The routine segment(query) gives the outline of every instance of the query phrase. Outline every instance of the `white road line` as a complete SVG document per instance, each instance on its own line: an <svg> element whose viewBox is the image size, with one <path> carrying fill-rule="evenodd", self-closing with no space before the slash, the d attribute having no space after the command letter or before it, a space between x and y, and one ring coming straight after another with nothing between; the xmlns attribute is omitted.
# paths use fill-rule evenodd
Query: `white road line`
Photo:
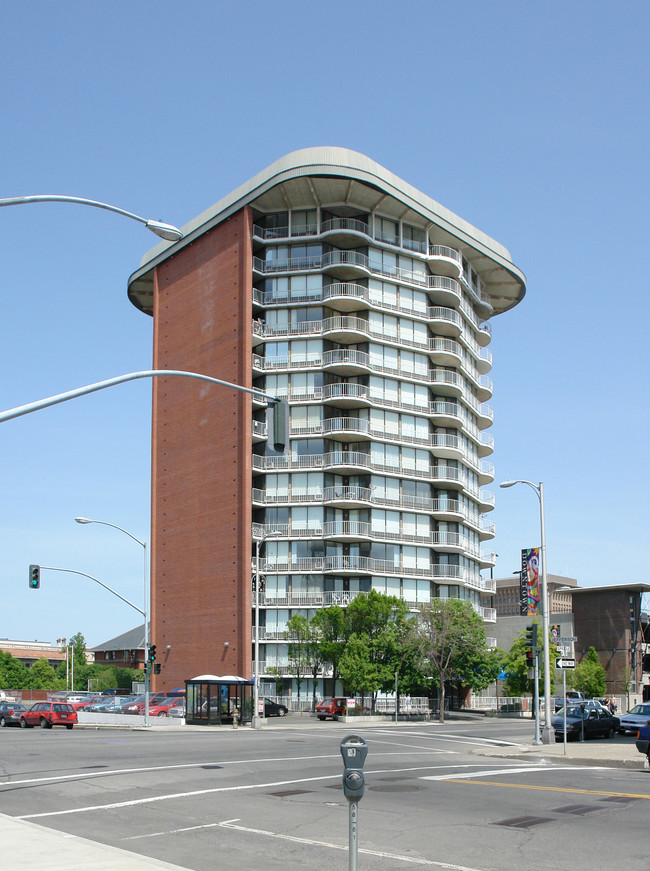
<svg viewBox="0 0 650 871"><path fill-rule="evenodd" d="M537 773L555 771L584 770L586 766L547 765L542 767L538 765L529 767L513 767L498 769L483 770L467 773L457 773L442 775L428 775L420 777L419 779L438 781L457 779L461 778L464 779L487 777L496 775L528 773L533 772ZM604 768L604 766L595 766L592 768Z"/></svg>
<svg viewBox="0 0 650 871"><path fill-rule="evenodd" d="M256 765L266 763L307 762L325 759L339 759L339 753L293 757L272 757L257 759L220 760L216 759L201 762L173 765L155 766L136 768L110 770L35 778L28 778L20 780L10 780L0 782L0 787L13 787L19 785L29 785L41 783L68 781L73 781L119 775L139 774L151 772L168 771L217 766L221 767L237 765ZM412 755L414 751L409 749L401 752L394 751L385 753L386 756ZM423 752L453 752L451 751L437 751L423 748Z"/></svg>
<svg viewBox="0 0 650 871"><path fill-rule="evenodd" d="M342 776L340 772L334 775L291 780L223 787L162 795L101 805L81 807L64 810L24 815L15 818L24 820L81 813L144 805L169 800L178 799L225 792L245 791L255 789L260 789L326 780L338 779Z"/></svg>
<svg viewBox="0 0 650 871"><path fill-rule="evenodd" d="M289 841L295 843L328 848L348 852L349 848L347 844L343 845L282 834L233 824L238 821L225 821L219 824L222 828ZM363 854L420 865L432 866L453 871L479 871L479 870L455 864L440 862L423 858L419 858L380 851L371 850L359 847L358 852Z"/></svg>
<svg viewBox="0 0 650 871"><path fill-rule="evenodd" d="M17 816L16 819L34 819L57 816L67 815L145 805L163 801L186 798L218 793L246 791L282 786L290 786L307 783L314 783L327 780L340 779L343 774L339 773L330 775L279 781L218 787L186 792L166 794L101 805L96 805ZM469 768L476 763L468 763L461 765L439 765L419 766L397 769L399 768L377 769L365 772L370 777L380 774L396 774L430 770L435 769L455 767ZM513 771L522 770L514 767ZM496 772L485 772L485 776L490 773ZM431 779L445 779L441 777Z"/></svg>
<svg viewBox="0 0 650 871"><path fill-rule="evenodd" d="M215 823L208 824L169 830L122 838L121 842L152 838L157 837L187 832L216 827L223 824Z"/></svg>

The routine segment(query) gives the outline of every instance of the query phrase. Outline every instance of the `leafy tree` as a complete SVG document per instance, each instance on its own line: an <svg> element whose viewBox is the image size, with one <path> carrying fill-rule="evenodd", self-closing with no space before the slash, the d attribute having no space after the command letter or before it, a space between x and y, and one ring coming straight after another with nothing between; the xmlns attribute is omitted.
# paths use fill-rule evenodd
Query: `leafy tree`
<svg viewBox="0 0 650 871"><path fill-rule="evenodd" d="M323 663L332 664L334 686L339 676L339 663L345 648L345 610L338 605L334 605L317 611L312 618L310 623L320 646L320 653Z"/></svg>
<svg viewBox="0 0 650 871"><path fill-rule="evenodd" d="M591 646L584 660L576 666L574 677L574 685L576 689L582 691L588 697L598 697L604 695L606 684L606 673L600 662L595 648Z"/></svg>
<svg viewBox="0 0 650 871"><path fill-rule="evenodd" d="M477 688L495 672L499 656L487 648L485 632L482 621L469 602L453 598L449 599L436 599L420 607L420 614L412 629L411 644L419 651L425 674L431 675L434 683L439 689L439 722L444 723L445 685L451 680L457 680L465 685Z"/></svg>
<svg viewBox="0 0 650 871"><path fill-rule="evenodd" d="M526 652L528 648L524 629L514 640L509 652L504 657L502 666L507 675L504 687L506 695L515 696L523 696L527 694L534 694L534 680L528 677L526 661ZM551 695L555 690L555 661L557 657L557 646L549 637L550 683ZM543 657L540 656L539 680L540 690L543 685L544 671ZM538 632L540 649L542 649L543 640L540 632Z"/></svg>
<svg viewBox="0 0 650 871"><path fill-rule="evenodd" d="M28 670L27 684L26 688L41 690L54 690L58 688L58 683L55 671L45 658L39 658Z"/></svg>
<svg viewBox="0 0 650 871"><path fill-rule="evenodd" d="M287 623L286 637L289 641L288 655L290 668L295 675L298 699L300 699L300 690L309 668L309 645L312 638L308 619L300 614L293 614Z"/></svg>
<svg viewBox="0 0 650 871"><path fill-rule="evenodd" d="M340 666L341 675L347 688L356 694L376 693L382 682L381 665L372 657L372 642L365 636L355 633L350 638L341 657Z"/></svg>
<svg viewBox="0 0 650 871"><path fill-rule="evenodd" d="M270 667L265 671L273 678L275 685L275 691L277 696L281 696L283 689L283 678L281 672L278 668L274 667Z"/></svg>
<svg viewBox="0 0 650 871"><path fill-rule="evenodd" d="M11 653L0 651L0 686L9 689L18 689L27 687L27 683L29 671L22 661L17 658L13 657Z"/></svg>
<svg viewBox="0 0 650 871"><path fill-rule="evenodd" d="M368 594L355 597L345 611L342 630L346 643L339 663L340 671L346 686L352 692L371 693L373 712L378 690L389 691L394 687L394 674L399 671L404 659L403 639L406 632L408 616L408 607L404 601L394 596L387 596L373 590Z"/></svg>

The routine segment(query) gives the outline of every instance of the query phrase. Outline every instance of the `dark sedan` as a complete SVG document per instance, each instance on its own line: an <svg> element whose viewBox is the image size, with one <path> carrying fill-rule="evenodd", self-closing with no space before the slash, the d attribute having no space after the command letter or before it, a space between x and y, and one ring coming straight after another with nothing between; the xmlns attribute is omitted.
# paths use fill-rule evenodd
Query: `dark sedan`
<svg viewBox="0 0 650 871"><path fill-rule="evenodd" d="M580 740L595 737L613 738L619 728L620 722L618 718L614 716L604 707L596 701L587 701L579 704L569 704L566 708L566 724L567 740L575 739ZM552 719L552 726L555 733L556 741L563 741L564 731L564 709L560 709Z"/></svg>
<svg viewBox="0 0 650 871"><path fill-rule="evenodd" d="M9 702L2 702L0 705L0 727L3 727L11 725L19 725L20 721L20 714L26 711L27 707L19 703Z"/></svg>
<svg viewBox="0 0 650 871"><path fill-rule="evenodd" d="M264 716L267 717L273 716L284 717L288 712L288 708L265 697L264 702Z"/></svg>

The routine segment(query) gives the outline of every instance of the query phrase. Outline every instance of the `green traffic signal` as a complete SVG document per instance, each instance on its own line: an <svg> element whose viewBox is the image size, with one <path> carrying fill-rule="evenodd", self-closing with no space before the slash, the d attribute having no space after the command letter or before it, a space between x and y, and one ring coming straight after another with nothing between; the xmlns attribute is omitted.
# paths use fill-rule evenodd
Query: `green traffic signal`
<svg viewBox="0 0 650 871"><path fill-rule="evenodd" d="M29 589L36 589L40 588L40 565L29 565Z"/></svg>

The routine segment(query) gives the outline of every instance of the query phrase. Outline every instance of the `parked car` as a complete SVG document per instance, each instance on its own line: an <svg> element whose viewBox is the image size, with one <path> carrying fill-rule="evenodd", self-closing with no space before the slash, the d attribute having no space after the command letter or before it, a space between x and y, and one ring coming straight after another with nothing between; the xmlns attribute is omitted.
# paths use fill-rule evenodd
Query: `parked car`
<svg viewBox="0 0 650 871"><path fill-rule="evenodd" d="M88 709L89 706L95 704L99 704L106 700L106 697L99 695L94 695L80 701L74 701L70 698L62 700L74 707L76 711Z"/></svg>
<svg viewBox="0 0 650 871"><path fill-rule="evenodd" d="M135 697L128 701L119 708L119 713L124 714L136 714L140 713L139 708L141 703L144 708L144 695L141 694Z"/></svg>
<svg viewBox="0 0 650 871"><path fill-rule="evenodd" d="M641 727L637 733L636 746L637 750L641 753L646 754L649 764L650 762L650 724Z"/></svg>
<svg viewBox="0 0 650 871"><path fill-rule="evenodd" d="M574 702L566 705L566 722L567 740L576 739L581 739L584 734L584 739L600 736L612 739L618 730L620 723L619 719L611 714L605 707L595 700L576 703ZM556 741L563 741L564 729L564 707L552 717L551 723L555 734Z"/></svg>
<svg viewBox="0 0 650 871"><path fill-rule="evenodd" d="M72 705L66 703L53 701L35 703L30 709L25 711L20 714L20 724L21 728L30 728L37 724L44 729L50 728L55 725L63 725L68 729L72 729L74 724L78 722L77 718L77 714Z"/></svg>
<svg viewBox="0 0 650 871"><path fill-rule="evenodd" d="M640 727L647 725L650 721L650 703L644 703L636 705L626 713L619 717L620 721L619 731L621 734L634 733L638 731Z"/></svg>
<svg viewBox="0 0 650 871"><path fill-rule="evenodd" d="M150 716L163 717L167 717L170 708L179 703L183 703L183 700L178 698L170 697L171 698L166 698L153 705L150 704L149 711ZM144 702L142 705L144 711Z"/></svg>
<svg viewBox="0 0 650 871"><path fill-rule="evenodd" d="M85 706L82 710L95 713L113 713L120 707L121 701L120 697L108 696L103 696Z"/></svg>
<svg viewBox="0 0 650 871"><path fill-rule="evenodd" d="M264 698L264 717L274 716L283 717L288 713L288 708L267 698Z"/></svg>
<svg viewBox="0 0 650 871"><path fill-rule="evenodd" d="M323 699L316 707L315 711L319 720L324 720L329 717L336 720L339 715L345 715L347 708L347 699L342 697Z"/></svg>
<svg viewBox="0 0 650 871"><path fill-rule="evenodd" d="M0 727L4 727L13 724L18 726L20 719L20 714L28 709L26 706L19 703L5 701L0 703Z"/></svg>
<svg viewBox="0 0 650 871"><path fill-rule="evenodd" d="M167 716L173 718L184 718L186 714L185 700L179 699L174 705L170 707L167 713Z"/></svg>

